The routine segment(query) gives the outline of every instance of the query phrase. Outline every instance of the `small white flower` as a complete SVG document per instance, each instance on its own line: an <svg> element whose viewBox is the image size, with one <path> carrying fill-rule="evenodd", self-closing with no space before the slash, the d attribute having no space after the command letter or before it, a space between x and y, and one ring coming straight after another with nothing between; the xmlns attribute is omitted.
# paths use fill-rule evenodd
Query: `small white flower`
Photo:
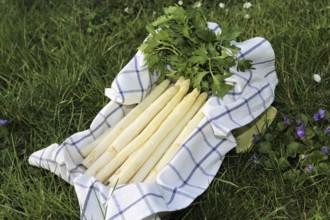
<svg viewBox="0 0 330 220"><path fill-rule="evenodd" d="M181 1L178 1L179 6L180 5L183 5L183 1L179 0Z"/></svg>
<svg viewBox="0 0 330 220"><path fill-rule="evenodd" d="M245 14L244 17L245 19L249 19L250 18L250 14Z"/></svg>
<svg viewBox="0 0 330 220"><path fill-rule="evenodd" d="M124 10L124 12L129 13L129 7L126 7Z"/></svg>
<svg viewBox="0 0 330 220"><path fill-rule="evenodd" d="M243 8L248 9L253 5L249 2L247 2L243 4Z"/></svg>
<svg viewBox="0 0 330 220"><path fill-rule="evenodd" d="M302 160L307 160L308 158L308 156L304 154L300 154L302 155L299 155L299 159Z"/></svg>
<svg viewBox="0 0 330 220"><path fill-rule="evenodd" d="M202 3L200 2L196 2L194 6L196 8L200 8L202 5Z"/></svg>
<svg viewBox="0 0 330 220"><path fill-rule="evenodd" d="M219 7L221 8L225 8L225 4L221 2L220 4L219 2Z"/></svg>
<svg viewBox="0 0 330 220"><path fill-rule="evenodd" d="M319 74L315 74L313 75L314 81L316 81L318 83L322 82L321 81L321 76Z"/></svg>

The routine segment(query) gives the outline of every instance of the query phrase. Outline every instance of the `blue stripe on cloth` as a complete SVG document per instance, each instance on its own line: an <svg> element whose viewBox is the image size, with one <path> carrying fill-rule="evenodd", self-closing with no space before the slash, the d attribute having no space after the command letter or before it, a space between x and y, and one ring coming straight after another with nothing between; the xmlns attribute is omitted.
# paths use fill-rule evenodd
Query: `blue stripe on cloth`
<svg viewBox="0 0 330 220"><path fill-rule="evenodd" d="M94 188L96 192L97 191L99 193L103 200L107 200L108 198L108 196L103 193L99 188L95 186ZM80 183L77 183L76 181L75 186L78 186L82 188L87 189L91 188L91 185L87 185L87 186ZM95 183L98 182L96 179Z"/></svg>
<svg viewBox="0 0 330 220"><path fill-rule="evenodd" d="M109 128L111 128L111 126L108 122L105 115L100 112L97 114L104 118L104 121L108 127Z"/></svg>
<svg viewBox="0 0 330 220"><path fill-rule="evenodd" d="M83 166L83 165L80 164L78 165L74 168L70 170L67 171L71 174L80 173L83 171L79 170L80 169L86 170L85 169Z"/></svg>
<svg viewBox="0 0 330 220"><path fill-rule="evenodd" d="M259 97L261 98L263 105L265 111L267 109L266 102L266 101L262 95L260 90L258 90Z"/></svg>
<svg viewBox="0 0 330 220"><path fill-rule="evenodd" d="M268 77L270 74L275 72L275 69L272 70L265 74L265 77Z"/></svg>
<svg viewBox="0 0 330 220"><path fill-rule="evenodd" d="M262 102L264 109L268 108L266 106L266 102L264 98L262 97L261 92L258 88L249 84L248 86L256 90L257 92L257 93L262 101Z"/></svg>
<svg viewBox="0 0 330 220"><path fill-rule="evenodd" d="M180 191L179 192L177 188L174 188L174 189L170 187L168 187L164 185L159 184L159 185L162 189L170 192L171 193L171 197L169 201L166 202L167 206L168 205L172 202L175 195L177 194L193 200L194 199L195 199L194 197L186 193Z"/></svg>
<svg viewBox="0 0 330 220"><path fill-rule="evenodd" d="M72 137L72 135L70 138L71 144L77 152L81 155L80 149L78 148L77 143L80 143L75 141L74 140ZM84 137L86 138L86 136L91 137L89 136L93 136L92 135L90 132L89 135L85 135Z"/></svg>
<svg viewBox="0 0 330 220"><path fill-rule="evenodd" d="M116 186L115 190L116 188L116 192L117 191L121 189L124 189L125 187L124 183L123 185Z"/></svg>
<svg viewBox="0 0 330 220"><path fill-rule="evenodd" d="M259 62L253 63L252 62L252 66L263 64L273 62L276 60L274 59L270 59L272 60L267 60Z"/></svg>
<svg viewBox="0 0 330 220"><path fill-rule="evenodd" d="M252 78L252 72L250 71L246 72L249 73L249 77L247 78L245 78L242 74L234 73L235 76L240 78L244 80L244 82L245 80L247 84L251 82ZM244 89L246 86L246 84L243 88L243 91Z"/></svg>
<svg viewBox="0 0 330 220"><path fill-rule="evenodd" d="M58 147L58 149L56 151L54 159L56 161L59 154L63 149L63 148L67 147L65 146L69 144L65 141Z"/></svg>
<svg viewBox="0 0 330 220"><path fill-rule="evenodd" d="M216 26L212 29L212 31L216 32L220 27L218 25Z"/></svg>
<svg viewBox="0 0 330 220"><path fill-rule="evenodd" d="M203 139L207 144L208 142L208 146L211 150L212 149L214 148L212 144L210 144L207 140L205 132L201 131L200 134L202 135ZM220 152L216 151L214 152L217 153L219 157L220 158L224 157L223 156Z"/></svg>
<svg viewBox="0 0 330 220"><path fill-rule="evenodd" d="M148 197L145 197L144 201L148 208L150 212L151 213L155 213L155 212L150 204L149 200L148 202ZM139 192L140 192L141 196L145 195L144 194L144 193L140 185L141 184L136 184L137 187Z"/></svg>
<svg viewBox="0 0 330 220"><path fill-rule="evenodd" d="M40 154L40 158L38 158L39 162L40 166L41 164L41 162L43 158L44 152L45 154L46 148L44 151L43 149L41 156ZM37 158L37 157L36 156L36 158Z"/></svg>
<svg viewBox="0 0 330 220"><path fill-rule="evenodd" d="M59 147L56 151L56 153L54 159L55 160L57 160L57 158L60 152L68 145L70 146L71 144L65 141L59 146Z"/></svg>
<svg viewBox="0 0 330 220"><path fill-rule="evenodd" d="M203 140L206 144L208 147L212 149L213 147L211 143L210 144L206 137L205 133L199 128L198 128L200 136L201 134L203 138ZM216 152L220 158L222 155L219 153L221 152ZM188 142L183 143L185 144Z"/></svg>
<svg viewBox="0 0 330 220"><path fill-rule="evenodd" d="M144 96L144 90L143 85L141 80L140 71L138 67L138 63L137 56L134 56L134 60L136 72L136 74L138 81L139 85L141 89L139 92L141 92L141 97L140 101L142 101Z"/></svg>
<svg viewBox="0 0 330 220"><path fill-rule="evenodd" d="M68 154L72 162L72 164L75 164L75 161L72 156L69 150L67 149L69 148L65 148L67 152L67 156ZM71 176L72 175L68 175L68 182L71 182ZM78 151L79 155L80 155L79 149ZM68 172L70 174L69 169ZM68 162L67 160L66 162Z"/></svg>
<svg viewBox="0 0 330 220"><path fill-rule="evenodd" d="M175 187L174 190L171 190L172 194L170 200L166 203L169 204L174 200L175 194L180 193L178 194L183 195L189 198L188 194L186 194L180 191L177 190L180 188L182 188L187 185L195 188L202 189L204 192L205 188L200 187L191 185L192 184L187 184L190 179L195 171L196 171L198 167L201 171L202 169L200 163L196 163L195 166L192 171L186 179L179 187ZM215 147L201 160L201 162L205 161L210 155L211 154L216 150L216 147ZM173 168L172 169L173 171L174 166L169 163L169 167ZM174 172L178 175L179 175L179 171ZM214 177L214 175L213 175L209 175L207 176ZM220 159L223 160L224 156ZM181 179L184 179L181 177L180 175ZM187 149L186 147L185 149Z"/></svg>
<svg viewBox="0 0 330 220"><path fill-rule="evenodd" d="M116 85L118 89L118 91L122 99L123 104L125 101L125 97L124 97L122 89L118 81L118 77L116 77L115 80Z"/></svg>
<svg viewBox="0 0 330 220"><path fill-rule="evenodd" d="M108 219L110 220L114 219L119 216L124 217L123 214L125 212L131 208L138 203L145 200L145 198L151 196L164 199L163 195L154 193L145 193L147 194L143 194L140 198L133 202L129 205L126 208L122 209L119 207L119 203L118 206L116 204L118 210L120 211ZM113 197L115 203L118 203L118 201L114 198ZM112 194L112 198L114 195L115 194Z"/></svg>
<svg viewBox="0 0 330 220"><path fill-rule="evenodd" d="M239 92L238 92L234 89L230 91L227 93L227 94L232 96L235 101L236 101L236 96L238 96L242 94L243 92L243 90ZM216 100L217 100L218 105L221 105L219 101L221 99L217 98ZM236 83L234 83L233 87L235 88Z"/></svg>
<svg viewBox="0 0 330 220"><path fill-rule="evenodd" d="M112 111L105 117L106 120L101 121L101 123L97 126L96 127L93 131L86 135L85 135L79 139L71 143L69 143L65 141L62 143L56 151L56 153L54 158L56 161L59 154L66 145L70 145L74 144L74 145L79 143L87 138L91 137L92 135L94 138L93 133L95 132L102 127L103 124L106 123L107 119L117 112L117 111L123 107L123 105L121 104L119 104L118 107L117 107Z"/></svg>
<svg viewBox="0 0 330 220"><path fill-rule="evenodd" d="M123 90L122 92L123 94L136 93L141 93L141 89L131 89L129 90Z"/></svg>
<svg viewBox="0 0 330 220"><path fill-rule="evenodd" d="M114 114L119 110L122 110L123 104L118 104L117 102L118 106L107 115L106 118L108 121L108 118L112 116ZM103 121L99 124L103 124L104 122Z"/></svg>
<svg viewBox="0 0 330 220"><path fill-rule="evenodd" d="M264 86L255 93L248 98L247 99L248 101L252 99L256 96L258 95L264 90L269 87L269 84L267 84ZM211 121L217 120L226 115L227 113L228 112L224 112L214 117L208 119ZM229 109L229 111L233 111L238 109L244 105L246 103L244 102L240 104L239 104L231 109Z"/></svg>
<svg viewBox="0 0 330 220"><path fill-rule="evenodd" d="M135 69L133 70L124 70L119 73L121 74L136 73L137 70ZM138 71L146 71L149 69L146 67L142 68Z"/></svg>
<svg viewBox="0 0 330 220"><path fill-rule="evenodd" d="M248 109L249 114L253 119L254 121L255 118L253 114L252 113L249 103L247 99L243 97L242 99L243 99Z"/></svg>
<svg viewBox="0 0 330 220"><path fill-rule="evenodd" d="M185 180L181 175L179 171L170 163L168 165L174 172L179 178L183 183L179 186L174 188L182 188L184 186L190 186L190 187L199 189L204 190L205 188L193 185L188 182L190 178L189 177Z"/></svg>
<svg viewBox="0 0 330 220"><path fill-rule="evenodd" d="M118 201L115 195L116 194L112 194L111 196L113 201L114 201L116 207L119 212L111 218L109 218L109 220L112 219L117 218L115 217L119 216L124 220L126 219L124 215L123 214L124 211L122 210Z"/></svg>
<svg viewBox="0 0 330 220"><path fill-rule="evenodd" d="M51 163L55 165L55 167L54 174L55 172L57 167L61 167L60 168L68 166L65 163L59 164L57 161L45 158L43 158L43 154L39 157L35 156L36 155L31 155L30 158L33 158L39 161L37 164L39 164L40 167L45 167L41 165L43 164L41 163L46 162L48 165L47 169L50 170L51 170L49 163ZM82 165L78 164L80 165L78 165L70 170L68 170L68 172L70 175L76 173L81 173L81 170L78 169L84 169ZM67 181L70 182L70 177L69 175ZM60 176L60 173L56 174ZM44 149L43 153L46 151Z"/></svg>
<svg viewBox="0 0 330 220"><path fill-rule="evenodd" d="M236 122L233 118L231 114L231 112L227 106L225 104L224 109L225 107L227 114L228 112L229 119L235 124L240 127L241 125L242 127L242 125Z"/></svg>
<svg viewBox="0 0 330 220"><path fill-rule="evenodd" d="M91 134L94 138L95 139L94 135L92 134L95 132L100 129L103 125L103 124L107 122L103 121L97 125L92 131L92 129L88 129L91 130ZM118 108L118 109L114 109L117 110L122 107L122 106L121 104ZM104 118L106 119L107 121L107 118L110 116Z"/></svg>
<svg viewBox="0 0 330 220"><path fill-rule="evenodd" d="M42 158L43 154L42 153L41 157L35 156L36 155L31 155L30 158L33 158L37 160L35 161L39 161L38 165L39 163L40 167L42 162L53 163L56 165L57 163L56 161L49 159ZM59 164L58 166L62 165L62 166L64 165L65 167L65 164ZM43 153L45 151L44 149Z"/></svg>
<svg viewBox="0 0 330 220"><path fill-rule="evenodd" d="M229 94L234 102L237 101L237 97L238 99L237 95L238 96L243 92L236 92L235 89L230 91L227 93L228 96Z"/></svg>
<svg viewBox="0 0 330 220"><path fill-rule="evenodd" d="M205 161L211 154L215 152L218 154L220 154L219 158L221 161L224 157L221 153L217 151L218 147L222 145L224 143L225 139L223 139L213 147L210 150L199 162L196 161L191 152L189 148L185 145L182 146L182 149L184 149L187 151L195 165L195 166L190 173L187 178L186 181L189 181L190 179L197 169L197 168L206 176L212 177L215 175L211 174L208 174L201 166Z"/></svg>
<svg viewBox="0 0 330 220"><path fill-rule="evenodd" d="M93 184L96 182L92 182L92 184L91 184L87 193L87 195L85 199L85 201L82 207L81 208L81 213L80 217L82 220L84 216L86 219L87 219L85 215L85 210L86 212L87 205L89 201L90 195L92 191L93 187Z"/></svg>
<svg viewBox="0 0 330 220"><path fill-rule="evenodd" d="M247 79L240 74L234 73L233 75L242 79L247 82L246 83L245 85L244 83L244 85L240 92L238 92L234 90L235 91L231 91L227 94L234 95L241 95L245 90L246 86L250 83L252 79L252 75L250 71L249 73L249 78Z"/></svg>
<svg viewBox="0 0 330 220"><path fill-rule="evenodd" d="M197 126L197 128L193 132L187 139L183 144L184 146L184 144L188 144L188 142L189 142L203 130L210 122L208 119L207 121L202 124L203 125Z"/></svg>
<svg viewBox="0 0 330 220"><path fill-rule="evenodd" d="M268 41L266 39L262 39L259 43L255 44L254 46L247 50L243 53L239 53L240 55L239 54L238 58L242 58L245 57L245 56L253 51L264 43Z"/></svg>
<svg viewBox="0 0 330 220"><path fill-rule="evenodd" d="M90 128L87 130L91 133L89 134L93 137L94 141L96 138L94 134L94 131ZM99 125L98 126L99 128Z"/></svg>
<svg viewBox="0 0 330 220"><path fill-rule="evenodd" d="M67 181L70 182L71 182L71 176L69 174L67 177Z"/></svg>

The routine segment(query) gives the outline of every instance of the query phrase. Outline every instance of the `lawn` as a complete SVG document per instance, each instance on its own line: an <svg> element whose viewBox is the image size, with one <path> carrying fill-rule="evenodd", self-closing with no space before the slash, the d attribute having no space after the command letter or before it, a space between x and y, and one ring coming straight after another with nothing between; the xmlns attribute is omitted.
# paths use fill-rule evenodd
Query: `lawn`
<svg viewBox="0 0 330 220"><path fill-rule="evenodd" d="M79 219L79 204L73 187L48 171L28 165L27 159L30 154L53 143L60 143L67 137L79 131L87 129L97 113L109 100L104 94L104 89L110 87L115 76L136 52L138 47L147 35L146 24L162 14L162 8L178 2L155 0L150 1L106 0L59 0L55 1L43 0L1 0L0 8L0 119L10 120L5 126L0 126L0 219ZM271 0L267 1L257 0L251 1L252 5L248 10L243 8L244 1L233 0L223 1L225 8L219 7L220 1L202 1L203 6L212 9L210 16L215 23L228 26L238 24L242 31L241 41L257 36L263 36L272 44L276 57L276 70L279 80L273 105L279 110L274 124L267 129L271 132L277 122L283 121L283 116L301 113L312 116L320 107L330 111L330 47L329 43L330 25L330 3L326 1L302 0ZM255 166L251 160L254 151L238 155L233 151L227 155L216 177L206 192L199 197L188 208L173 213L170 219L330 219L330 205L329 176L319 175L302 175L297 178L284 178L283 173L280 169L265 169L260 166ZM285 148L285 143L279 138L271 141L271 145ZM314 73L321 75L321 82L316 82L313 78ZM194 1L183 0L183 5L194 4Z"/></svg>

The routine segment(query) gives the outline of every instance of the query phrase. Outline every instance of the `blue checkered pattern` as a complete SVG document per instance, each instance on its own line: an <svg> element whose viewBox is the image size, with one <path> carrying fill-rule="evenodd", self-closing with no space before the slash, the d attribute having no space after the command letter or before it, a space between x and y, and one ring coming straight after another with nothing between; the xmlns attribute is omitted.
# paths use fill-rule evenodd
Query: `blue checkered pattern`
<svg viewBox="0 0 330 220"><path fill-rule="evenodd" d="M47 169L56 174L75 187L80 206L81 219L121 219L125 220L148 219L154 218L157 213L177 210L187 207L194 199L205 191L218 171L226 154L237 145L231 133L233 129L246 125L267 109L273 101L275 88L278 82L274 66L275 58L273 50L269 42L259 36L243 42L232 42L241 48L239 58L252 60L254 69L244 72L237 72L234 67L230 70L234 75L227 79L227 83L233 85L234 89L223 98L215 97L210 97L203 109L206 117L202 120L167 166L160 172L157 178L157 183L138 183L119 185L114 189L104 185L93 177L83 175L85 168L80 164L83 159L80 153L81 149L87 146L108 129L113 126L132 108L132 104L138 103L147 95L157 79L158 75L149 73L148 69L143 63L143 54L139 51L120 72L112 83L111 88L106 88L105 93L111 100L95 117L89 129L72 135L61 144L53 144L32 154L29 158L30 164ZM218 25L214 23L209 23L209 28L219 33L221 31Z"/></svg>

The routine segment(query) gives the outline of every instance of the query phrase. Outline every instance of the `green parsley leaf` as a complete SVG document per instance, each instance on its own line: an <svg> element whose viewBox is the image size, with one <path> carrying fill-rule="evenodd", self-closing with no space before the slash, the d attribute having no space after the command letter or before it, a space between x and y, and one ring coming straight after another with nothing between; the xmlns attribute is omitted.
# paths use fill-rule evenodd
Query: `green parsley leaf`
<svg viewBox="0 0 330 220"><path fill-rule="evenodd" d="M237 71L243 72L248 69L251 69L252 65L250 60L243 60L239 59L238 61L237 59Z"/></svg>
<svg viewBox="0 0 330 220"><path fill-rule="evenodd" d="M145 62L151 72L156 72L160 73L159 81L168 78L176 80L181 76L191 79L193 87L204 91L208 91L215 95L222 97L228 93L233 87L225 83L225 79L233 74L229 73L229 68L236 65L237 71L244 71L252 67L251 61L237 59L237 55L240 49L230 43L239 36L240 32L237 27L230 28L222 27L222 34L216 34L208 28L207 24L209 12L203 8L190 7L184 8L177 5L164 8L164 14L146 27L149 34L146 40L139 48L144 54L145 58Z"/></svg>

